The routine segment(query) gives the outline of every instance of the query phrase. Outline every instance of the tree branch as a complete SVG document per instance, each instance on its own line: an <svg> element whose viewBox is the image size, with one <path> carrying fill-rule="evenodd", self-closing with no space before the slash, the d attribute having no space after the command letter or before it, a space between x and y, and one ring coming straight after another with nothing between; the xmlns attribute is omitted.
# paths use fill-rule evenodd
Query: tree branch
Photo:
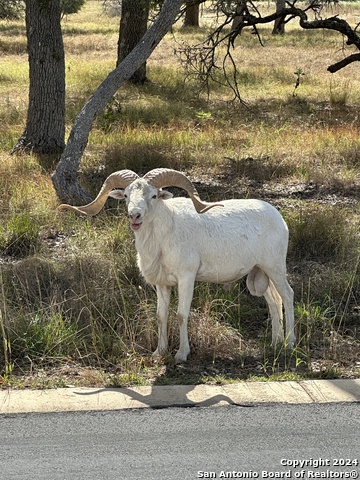
<svg viewBox="0 0 360 480"><path fill-rule="evenodd" d="M281 11L275 12L272 14L262 17L257 17L253 15L245 15L243 21L243 27L252 26L259 24L263 24L270 23L281 17L285 18L288 17L299 17L299 24L304 29L324 29L333 30L343 34L347 39L346 45L355 45L360 51L360 35L346 21L336 16L323 19L308 20L307 11L310 8L316 10L317 5L314 3L305 9L298 8L293 4L288 4L289 6Z"/></svg>
<svg viewBox="0 0 360 480"><path fill-rule="evenodd" d="M356 61L360 61L360 53L356 53L349 56L332 65L330 65L327 69L330 73L334 73L345 67L350 64Z"/></svg>
<svg viewBox="0 0 360 480"><path fill-rule="evenodd" d="M263 17L251 0L239 2L231 9L230 3L226 3L224 8L224 2L214 0L215 6L225 15L225 19L211 34L205 42L192 46L187 46L178 50L188 75L198 76L201 85L206 87L209 92L209 81L212 80L221 84L225 84L232 89L236 97L241 101L237 80L238 71L231 52L234 47L235 40L245 27L252 27L262 45L261 38L256 25L269 24L281 18L285 23L295 18L299 18L299 23L302 29L326 29L336 31L345 36L347 45L355 45L360 51L360 37L357 32L358 24L353 28L344 20L336 16L323 19L319 18L320 0L313 0L307 7L301 8L296 7L297 0L292 3L287 2L287 7ZM213 72L221 68L216 65L216 58L215 51L222 44L226 49L222 66L224 82L215 77ZM335 64L328 67L328 71L335 72L352 62L360 60L360 54L354 54ZM315 20L308 20L308 11L315 12ZM227 28L234 18L238 20L232 24L230 32ZM227 73L227 64L228 60L231 68L231 73ZM241 15L239 16L239 7L241 7Z"/></svg>

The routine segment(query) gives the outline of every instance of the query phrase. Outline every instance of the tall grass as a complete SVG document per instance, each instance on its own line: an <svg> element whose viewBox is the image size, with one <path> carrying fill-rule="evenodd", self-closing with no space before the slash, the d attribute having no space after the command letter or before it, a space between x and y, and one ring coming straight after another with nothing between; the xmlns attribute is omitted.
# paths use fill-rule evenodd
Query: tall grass
<svg viewBox="0 0 360 480"><path fill-rule="evenodd" d="M0 261L1 279L0 302L0 382L42 386L69 383L120 385L129 383L223 381L233 378L281 378L356 376L360 374L359 304L360 300L359 237L360 216L358 206L360 188L359 81L352 65L331 79L326 69L343 43L334 33L301 31L292 22L285 36L272 37L270 28L261 29L265 49L260 46L254 36L245 31L234 51L240 66L240 90L250 109L230 102L231 96L224 88L213 84L208 99L193 81L186 81L176 58L167 54L181 42L197 42L206 36L209 17L204 18L204 27L196 32L177 28L167 36L148 62L149 82L142 86L124 85L96 120L81 166L80 181L95 196L107 174L126 167L141 173L160 166L183 170L191 176L204 198L213 199L254 196L268 200L281 210L290 229L289 279L295 291L296 326L298 341L294 352L270 349L271 329L264 300L250 297L242 280L229 287L196 285L189 328L192 353L188 368L174 369L171 355L158 363L150 359L157 342L156 297L153 288L143 282L137 267L133 237L127 225L123 205L109 199L104 212L91 219L56 212L58 202L49 177L49 168L43 160L32 156L11 157L8 153L24 129L27 101L27 64L24 23L0 22L0 120ZM67 131L87 98L115 64L118 20L102 14L99 2L89 0L78 15L69 16L63 24L67 66ZM170 311L170 354L177 349L179 339L175 316L177 296L174 291ZM297 69L306 73L293 97ZM352 2L347 13L356 18L360 4Z"/></svg>

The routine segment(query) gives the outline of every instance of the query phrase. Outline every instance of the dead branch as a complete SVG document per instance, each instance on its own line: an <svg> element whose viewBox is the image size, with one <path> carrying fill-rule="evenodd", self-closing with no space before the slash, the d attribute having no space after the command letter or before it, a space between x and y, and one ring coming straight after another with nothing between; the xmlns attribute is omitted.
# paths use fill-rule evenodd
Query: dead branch
<svg viewBox="0 0 360 480"><path fill-rule="evenodd" d="M297 0L292 3L288 2L285 8L263 17L252 0L241 0L231 6L230 2L223 2L219 0L214 3L213 9L226 16L222 22L209 36L205 42L192 46L187 45L177 50L188 76L196 77L209 94L209 82L214 81L219 84L226 85L232 89L236 98L242 101L238 84L238 69L232 52L235 47L235 41L244 28L252 28L262 46L263 44L257 26L272 23L280 18L286 23L294 18L298 18L300 27L308 30L325 29L338 32L344 36L346 45L355 47L360 51L360 36L357 31L359 23L353 28L344 20L336 16L322 19L320 15L323 4L320 0L315 0L305 7L301 8L297 6ZM328 67L328 71L333 73L356 61L360 61L360 53L347 56L342 60ZM216 52L222 44L226 49L222 64L218 65L218 58ZM315 14L315 20L309 20L308 11ZM219 80L218 70L223 71L223 80Z"/></svg>
<svg viewBox="0 0 360 480"><path fill-rule="evenodd" d="M356 61L360 61L360 53L356 53L349 56L334 64L329 66L327 69L330 73L334 73L345 67L350 64Z"/></svg>

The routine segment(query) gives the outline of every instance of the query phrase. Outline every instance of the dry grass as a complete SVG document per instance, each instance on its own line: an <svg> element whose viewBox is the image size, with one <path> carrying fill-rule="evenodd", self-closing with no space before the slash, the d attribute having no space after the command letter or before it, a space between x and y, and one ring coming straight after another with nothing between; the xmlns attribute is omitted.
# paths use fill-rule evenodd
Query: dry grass
<svg viewBox="0 0 360 480"><path fill-rule="evenodd" d="M202 29L182 31L179 24L164 40L148 62L149 82L142 87L124 85L96 122L81 166L81 182L95 195L106 175L117 169L130 168L140 173L160 165L183 170L192 176L203 196L212 199L253 196L266 199L280 208L290 226L289 277L295 291L298 344L293 354L269 349L270 329L263 300L248 297L243 280L226 293L218 286L200 285L196 288L190 327L192 355L188 366L174 369L171 356L158 363L149 357L156 344L155 295L151 287L144 284L137 269L132 235L122 214L125 207L109 200L106 212L91 220L55 212L58 202L50 181L48 165L34 157L11 157L8 152L24 130L27 104L27 63L24 22L0 22L0 189L0 239L2 288L0 292L2 344L0 362L5 363L0 382L41 386L72 384L114 385L127 384L220 381L268 377L284 379L299 375L307 377L358 376L360 371L359 306L360 302L359 235L360 153L359 130L360 82L357 63L331 76L325 68L342 57L342 38L331 32L302 32L292 21L284 37L272 37L270 28L262 29L264 48L246 31L238 42L234 52L240 66L240 90L250 109L229 101L232 96L225 88L213 85L208 99L193 81L185 81L176 56L168 55L183 42L196 43L205 37L213 19L205 11ZM115 64L118 20L102 15L99 2L89 0L80 14L68 17L63 25L67 67L67 132L84 102ZM356 23L360 5L354 2L338 7L350 22ZM178 345L178 327L172 323L170 331L172 354ZM293 97L297 69L304 72L303 80ZM176 305L175 293L171 308L172 322Z"/></svg>

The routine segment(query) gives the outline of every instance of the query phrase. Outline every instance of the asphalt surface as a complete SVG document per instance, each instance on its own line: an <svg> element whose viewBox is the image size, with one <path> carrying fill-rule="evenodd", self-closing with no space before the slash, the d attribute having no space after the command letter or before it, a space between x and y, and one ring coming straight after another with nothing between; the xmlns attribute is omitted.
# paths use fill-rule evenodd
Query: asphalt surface
<svg viewBox="0 0 360 480"><path fill-rule="evenodd" d="M358 478L360 455L360 407L358 403L348 403L270 404L262 403L239 406L234 405L217 408L202 407L184 408L145 408L110 411L8 414L0 415L0 474L2 480L86 480L112 480L116 479L137 480L191 480L199 478L255 478L259 479L280 478Z"/></svg>

